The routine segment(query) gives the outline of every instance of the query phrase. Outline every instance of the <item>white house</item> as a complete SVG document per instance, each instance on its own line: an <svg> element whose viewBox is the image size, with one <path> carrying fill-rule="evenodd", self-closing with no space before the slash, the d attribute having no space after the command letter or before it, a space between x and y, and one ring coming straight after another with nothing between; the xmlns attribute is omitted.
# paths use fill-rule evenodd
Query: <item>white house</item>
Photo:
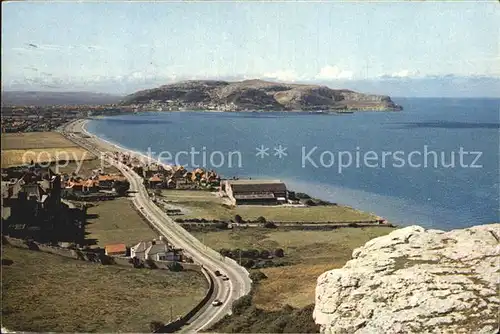
<svg viewBox="0 0 500 334"><path fill-rule="evenodd" d="M152 243L145 251L145 259L148 259L156 261L162 260L165 258L166 254L168 251L168 245L164 243Z"/></svg>
<svg viewBox="0 0 500 334"><path fill-rule="evenodd" d="M130 248L130 254L131 258L137 257L138 259L143 260L150 258L157 261L157 254L161 254L161 253L165 254L169 250L168 243L160 236L160 240L142 241Z"/></svg>
<svg viewBox="0 0 500 334"><path fill-rule="evenodd" d="M131 258L137 257L138 259L145 260L145 251L148 246L148 243L151 243L149 242L142 241L130 248L130 254Z"/></svg>

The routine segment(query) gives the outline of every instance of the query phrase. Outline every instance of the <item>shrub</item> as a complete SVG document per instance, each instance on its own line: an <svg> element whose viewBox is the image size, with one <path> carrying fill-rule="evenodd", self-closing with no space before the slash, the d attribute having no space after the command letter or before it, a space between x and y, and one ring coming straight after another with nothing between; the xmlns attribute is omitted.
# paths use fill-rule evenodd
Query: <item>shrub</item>
<svg viewBox="0 0 500 334"><path fill-rule="evenodd" d="M314 309L314 304L312 304L300 309L295 309L290 315L290 320L283 329L283 333L319 333L320 326L315 323L312 316Z"/></svg>
<svg viewBox="0 0 500 334"><path fill-rule="evenodd" d="M167 265L167 266L170 271L178 272L183 270L183 268L181 264L177 262L174 262Z"/></svg>
<svg viewBox="0 0 500 334"><path fill-rule="evenodd" d="M310 206L316 206L316 204L313 200L309 199L305 201L305 205Z"/></svg>
<svg viewBox="0 0 500 334"><path fill-rule="evenodd" d="M221 229L227 229L228 227L228 223L226 222L220 221L222 222L217 222L214 224L216 228Z"/></svg>
<svg viewBox="0 0 500 334"><path fill-rule="evenodd" d="M222 255L226 257L231 257L231 255L232 255L230 250L228 249L221 249L220 248L219 253Z"/></svg>
<svg viewBox="0 0 500 334"><path fill-rule="evenodd" d="M259 258L260 254L260 251L256 249L251 249L247 251L247 257L254 259L255 259Z"/></svg>
<svg viewBox="0 0 500 334"><path fill-rule="evenodd" d="M136 257L135 257L131 259L130 258L129 263L132 263L133 267L136 268L143 268L144 266L144 265L140 259Z"/></svg>
<svg viewBox="0 0 500 334"><path fill-rule="evenodd" d="M277 228L277 226L272 222L267 222L263 224L264 228Z"/></svg>
<svg viewBox="0 0 500 334"><path fill-rule="evenodd" d="M250 274L249 276L253 283L257 283L264 279L266 279L268 278L262 271L258 270L253 270Z"/></svg>
<svg viewBox="0 0 500 334"><path fill-rule="evenodd" d="M244 296L233 302L232 309L232 313L235 315L239 315L243 314L245 310L246 310L251 306L252 302L252 297L250 294Z"/></svg>
<svg viewBox="0 0 500 334"><path fill-rule="evenodd" d="M259 216L256 220L257 223L262 225L266 224L267 221L266 220L263 216Z"/></svg>
<svg viewBox="0 0 500 334"><path fill-rule="evenodd" d="M255 261L251 259L243 259L241 263L242 266L246 268L251 268L255 265Z"/></svg>

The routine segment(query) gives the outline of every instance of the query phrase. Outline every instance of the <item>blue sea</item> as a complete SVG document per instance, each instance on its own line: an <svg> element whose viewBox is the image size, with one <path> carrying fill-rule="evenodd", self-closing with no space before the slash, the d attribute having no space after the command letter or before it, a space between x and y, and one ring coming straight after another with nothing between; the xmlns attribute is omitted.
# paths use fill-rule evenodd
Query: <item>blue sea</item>
<svg viewBox="0 0 500 334"><path fill-rule="evenodd" d="M446 230L499 221L499 159L500 99L451 99L393 98L405 108L402 112L364 112L340 115L293 113L148 112L94 119L86 126L90 132L129 149L146 153L151 150L156 158L161 151L163 162L175 162L192 167L200 166L215 170L226 177L259 177L281 179L293 190L305 192L316 197L375 213L398 225L418 224L426 227Z"/></svg>

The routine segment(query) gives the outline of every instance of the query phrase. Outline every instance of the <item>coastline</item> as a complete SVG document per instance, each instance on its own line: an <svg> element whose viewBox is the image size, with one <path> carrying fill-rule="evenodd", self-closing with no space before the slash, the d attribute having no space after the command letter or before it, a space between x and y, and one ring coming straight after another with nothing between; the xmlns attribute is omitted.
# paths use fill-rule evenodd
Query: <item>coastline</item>
<svg viewBox="0 0 500 334"><path fill-rule="evenodd" d="M106 152L117 151L130 154L132 156L136 157L142 161L148 161L148 163L155 163L160 165L166 169L171 169L172 166L164 163L157 159L153 157L149 157L145 154L141 152L125 147L113 142L98 136L91 133L87 130L86 125L91 121L88 119L82 119L77 121L77 130L90 137L95 139L95 141L100 143L101 147L106 148Z"/></svg>
<svg viewBox="0 0 500 334"><path fill-rule="evenodd" d="M91 137L104 148L109 152L114 151L118 151L124 153L130 154L132 156L137 158L142 161L148 161L148 163L155 163L162 166L166 169L170 169L174 166L167 164L163 163L154 157L149 157L145 154L141 152L130 149L108 140L91 133L87 130L86 125L91 121L88 119L82 119L77 121L77 131L79 131L86 135ZM361 214L364 214L372 216L378 220L383 220L385 223L379 226L392 226L398 228L399 226L392 223L385 218L379 215L374 212L362 210L352 206L345 204L338 204L338 205L347 209L352 210ZM323 200L321 197L317 199Z"/></svg>

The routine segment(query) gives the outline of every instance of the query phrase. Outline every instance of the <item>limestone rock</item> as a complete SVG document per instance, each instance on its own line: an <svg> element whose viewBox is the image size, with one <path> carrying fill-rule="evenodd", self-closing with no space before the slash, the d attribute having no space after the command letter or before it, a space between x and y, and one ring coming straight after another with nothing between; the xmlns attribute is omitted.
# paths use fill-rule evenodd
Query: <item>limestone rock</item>
<svg viewBox="0 0 500 334"><path fill-rule="evenodd" d="M321 332L328 333L497 333L498 327L500 262L500 224L491 224L447 232L436 230L427 230L418 226L406 227L370 241L363 246L353 251L352 259L342 268L329 271L320 276L317 283L314 316L315 322L321 326Z"/></svg>

